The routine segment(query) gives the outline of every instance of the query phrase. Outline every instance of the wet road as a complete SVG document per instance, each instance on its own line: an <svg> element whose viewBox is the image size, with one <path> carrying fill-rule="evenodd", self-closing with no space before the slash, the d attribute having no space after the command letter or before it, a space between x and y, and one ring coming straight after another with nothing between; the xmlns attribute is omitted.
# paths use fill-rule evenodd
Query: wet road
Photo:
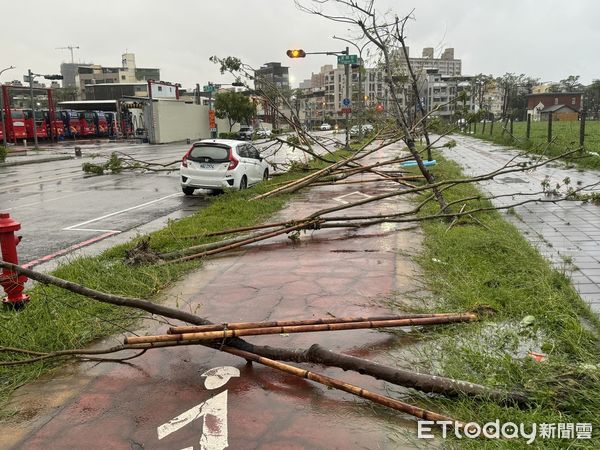
<svg viewBox="0 0 600 450"><path fill-rule="evenodd" d="M159 146L115 144L106 144L98 147L92 146L83 148L84 158L0 168L0 207L21 223L23 240L19 247L20 263L27 263L81 244L91 243L104 237L118 234L178 210L195 211L207 202L203 197L186 198L181 192L176 171L170 174L136 174L129 172L112 175L96 176L85 174L81 168L82 162L95 161L84 156L91 153L109 154L113 151L124 151L138 159L166 162L180 158L187 148L185 144Z"/></svg>
<svg viewBox="0 0 600 450"><path fill-rule="evenodd" d="M182 194L179 183L178 170L168 173L137 173L127 172L100 176L85 174L81 168L82 163L98 161L90 158L93 153L108 155L114 151L120 151L140 160L164 163L180 159L190 146L185 143L160 145L104 143L100 145L82 145L83 158L0 168L0 210L9 212L13 218L21 223L23 240L19 247L20 263L34 265L72 251L121 234L165 217L177 218L189 215L203 207L210 201L210 197L201 194L187 197ZM299 159L304 155L297 151L292 153L283 148L274 158L279 162L288 159Z"/></svg>

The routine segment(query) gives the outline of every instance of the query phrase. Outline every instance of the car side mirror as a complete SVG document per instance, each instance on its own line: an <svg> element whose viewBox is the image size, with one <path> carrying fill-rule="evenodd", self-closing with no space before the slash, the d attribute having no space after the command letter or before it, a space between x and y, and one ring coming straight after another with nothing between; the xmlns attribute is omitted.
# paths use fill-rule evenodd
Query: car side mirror
<svg viewBox="0 0 600 450"><path fill-rule="evenodd" d="M258 157L259 161L262 161L264 158L264 156L261 152Z"/></svg>

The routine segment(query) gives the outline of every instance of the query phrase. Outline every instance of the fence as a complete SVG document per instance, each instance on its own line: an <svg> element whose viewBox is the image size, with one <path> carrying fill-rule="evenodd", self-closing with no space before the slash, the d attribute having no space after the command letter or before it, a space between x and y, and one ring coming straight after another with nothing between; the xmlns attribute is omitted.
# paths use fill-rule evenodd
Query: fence
<svg viewBox="0 0 600 450"><path fill-rule="evenodd" d="M515 121L511 118L500 121L485 119L478 123L469 124L468 133L509 144L513 141L530 141L534 143L552 143L571 146L575 144L585 148L592 147L596 150L600 148L600 121L589 121L584 110L579 115L579 120L570 120L561 113L548 113L548 120L540 122L532 122L530 115L526 122ZM586 128L588 121L590 126L587 131Z"/></svg>

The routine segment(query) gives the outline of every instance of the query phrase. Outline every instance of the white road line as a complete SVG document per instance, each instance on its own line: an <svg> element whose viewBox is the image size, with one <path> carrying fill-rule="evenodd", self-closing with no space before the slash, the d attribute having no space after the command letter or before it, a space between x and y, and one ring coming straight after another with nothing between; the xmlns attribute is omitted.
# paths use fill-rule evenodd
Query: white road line
<svg viewBox="0 0 600 450"><path fill-rule="evenodd" d="M351 203L343 199L344 197L348 197L354 195L359 195L365 198L365 199L370 198L371 198L371 196L362 192L358 191L357 191L352 192L338 197L333 198L333 200L337 201L343 204L347 204Z"/></svg>
<svg viewBox="0 0 600 450"><path fill-rule="evenodd" d="M147 206L175 196L179 196L182 194L176 193L166 196L138 205L108 214L92 219L70 226L62 229L65 230L72 230L88 224L102 220L120 214Z"/></svg>
<svg viewBox="0 0 600 450"><path fill-rule="evenodd" d="M11 211L22 208L26 208L32 206L43 204L50 202L56 201L75 196L82 195L80 194L82 193L78 192L77 193L73 193L68 195L63 196L49 199L46 199L30 203L17 206L10 208L5 209L5 211Z"/></svg>
<svg viewBox="0 0 600 450"><path fill-rule="evenodd" d="M6 192L18 187L22 187L30 185L41 184L64 179L71 178L73 178L77 175L73 174L72 175L68 175L59 177L51 178L17 184L12 184L8 187L0 187L0 192Z"/></svg>
<svg viewBox="0 0 600 450"><path fill-rule="evenodd" d="M97 232L108 233L106 232L115 233L120 233L123 231L107 229L102 229L82 228L69 228L67 229L63 229L63 231L78 231L93 232Z"/></svg>

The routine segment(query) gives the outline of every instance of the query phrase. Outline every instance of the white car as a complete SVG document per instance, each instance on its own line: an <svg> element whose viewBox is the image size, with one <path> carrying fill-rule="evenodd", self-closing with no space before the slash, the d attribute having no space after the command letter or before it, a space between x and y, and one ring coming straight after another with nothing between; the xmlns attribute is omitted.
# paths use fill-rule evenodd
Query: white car
<svg viewBox="0 0 600 450"><path fill-rule="evenodd" d="M194 143L182 159L180 167L181 186L184 195L192 195L195 189L209 189L215 191L222 191L226 189L244 189L261 181L269 178L269 166L265 159L251 143L236 140L214 139L208 139Z"/></svg>
<svg viewBox="0 0 600 450"><path fill-rule="evenodd" d="M259 138L270 138L272 134L271 130L267 129L261 129L263 128L256 130L256 136Z"/></svg>
<svg viewBox="0 0 600 450"><path fill-rule="evenodd" d="M323 131L328 131L332 129L331 125L327 123L323 123L320 127L320 130Z"/></svg>
<svg viewBox="0 0 600 450"><path fill-rule="evenodd" d="M369 133L373 132L374 128L373 125L369 124L363 124L362 127L362 134L365 135L369 134ZM358 136L361 130L361 126L357 125L355 125L351 127L350 131L350 135L353 136Z"/></svg>

